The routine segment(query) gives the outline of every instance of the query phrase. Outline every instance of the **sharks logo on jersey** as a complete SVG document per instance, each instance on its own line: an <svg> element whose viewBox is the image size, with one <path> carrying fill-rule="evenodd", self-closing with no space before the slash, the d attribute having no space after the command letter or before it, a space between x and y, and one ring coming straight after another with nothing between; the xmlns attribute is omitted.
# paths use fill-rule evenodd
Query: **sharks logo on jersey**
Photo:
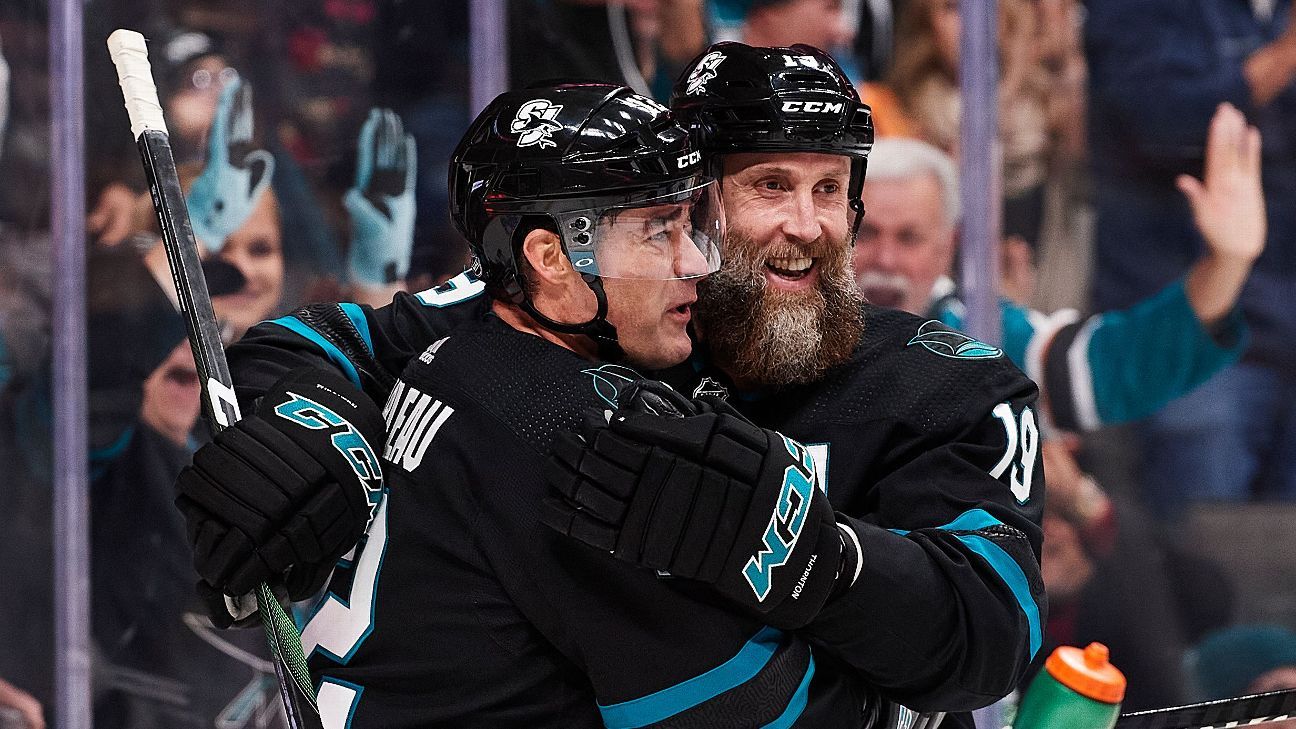
<svg viewBox="0 0 1296 729"><path fill-rule="evenodd" d="M686 95L693 95L705 91L706 84L717 75L716 68L727 58L721 51L713 51L702 58L694 68L687 80Z"/></svg>
<svg viewBox="0 0 1296 729"><path fill-rule="evenodd" d="M945 329L941 322L933 320L925 323L919 328L919 333L910 340L907 346L918 345L938 355L949 358L974 360L983 359L991 359L1003 356L1003 350L982 342L962 333Z"/></svg>
<svg viewBox="0 0 1296 729"><path fill-rule="evenodd" d="M814 460L809 450L800 444L784 436L783 441L788 452L796 461L785 469L783 482L776 508L772 514L763 538L763 547L746 562L743 574L758 600L763 602L768 595L772 585L772 573L775 568L786 564L802 531L815 487L816 473Z"/></svg>
<svg viewBox="0 0 1296 729"><path fill-rule="evenodd" d="M278 416L311 430L332 429L337 430L330 437L333 447L343 455L365 489L370 513L369 518L371 522L383 495L384 485L381 463L370 445L354 426L331 409L299 394L288 392L290 399L276 406L274 411Z"/></svg>
<svg viewBox="0 0 1296 729"><path fill-rule="evenodd" d="M620 365L610 364L605 364L595 368L586 369L581 372L592 377L594 389L597 395L613 408L619 408L618 400L621 392L632 383L643 378L631 368Z"/></svg>
<svg viewBox="0 0 1296 729"><path fill-rule="evenodd" d="M537 145L542 148L557 146L550 138L553 132L561 130L563 126L555 120L562 109L562 105L556 105L544 98L531 100L521 106L510 124L510 131L518 136L517 147L525 147Z"/></svg>

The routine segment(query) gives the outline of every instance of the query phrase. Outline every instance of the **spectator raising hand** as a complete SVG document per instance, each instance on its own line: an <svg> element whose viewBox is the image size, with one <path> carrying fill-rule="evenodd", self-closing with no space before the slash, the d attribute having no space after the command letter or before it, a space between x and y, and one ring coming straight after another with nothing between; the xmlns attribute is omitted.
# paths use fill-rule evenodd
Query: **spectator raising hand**
<svg viewBox="0 0 1296 729"><path fill-rule="evenodd" d="M1259 131L1248 124L1241 111L1229 103L1221 103L1213 116L1208 133L1203 181L1183 173L1177 177L1176 184L1186 197L1192 209L1194 221L1207 242L1208 254L1200 259L1189 274L1186 284L1189 299L1200 320L1207 324L1215 323L1232 310L1254 263L1264 249L1267 231L1264 194L1261 182L1261 140Z"/></svg>
<svg viewBox="0 0 1296 729"><path fill-rule="evenodd" d="M195 181L186 199L195 236L212 253L219 252L227 236L239 229L252 213L262 191L270 185L274 169L274 159L270 152L253 148L253 121L251 87L236 78L226 85L222 92L210 131L206 163L201 174Z"/></svg>
<svg viewBox="0 0 1296 729"><path fill-rule="evenodd" d="M400 119L392 110L373 108L362 128L358 144L358 158L355 184L346 194L344 202L351 218L351 236L348 269L351 278L362 285L383 286L402 280L408 270L413 241L415 202L416 149L413 136L405 133Z"/></svg>

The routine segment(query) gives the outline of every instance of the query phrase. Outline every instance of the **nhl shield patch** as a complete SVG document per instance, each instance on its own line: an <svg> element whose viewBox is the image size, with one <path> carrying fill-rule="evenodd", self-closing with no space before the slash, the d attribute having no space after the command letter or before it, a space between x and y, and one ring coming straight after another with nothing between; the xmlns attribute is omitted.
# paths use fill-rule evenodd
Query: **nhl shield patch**
<svg viewBox="0 0 1296 729"><path fill-rule="evenodd" d="M729 395L728 388L718 382L713 378L709 376L704 376L692 392L692 397L697 398L701 396L707 396L716 398L722 400L727 400Z"/></svg>

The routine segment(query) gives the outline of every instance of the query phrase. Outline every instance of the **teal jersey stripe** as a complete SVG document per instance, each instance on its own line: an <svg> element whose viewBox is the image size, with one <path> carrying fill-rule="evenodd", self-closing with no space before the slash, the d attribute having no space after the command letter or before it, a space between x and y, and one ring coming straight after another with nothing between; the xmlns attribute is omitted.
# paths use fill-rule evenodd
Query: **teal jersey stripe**
<svg viewBox="0 0 1296 729"><path fill-rule="evenodd" d="M285 316L270 322L284 327L310 341L320 347L328 358L337 364L350 381L359 389L363 389L357 370L347 357L335 346L313 329L293 316Z"/></svg>
<svg viewBox="0 0 1296 729"><path fill-rule="evenodd" d="M1030 658L1034 658L1042 643L1042 628L1038 606L1030 592L1028 580L1018 563L995 543L978 535L957 535L957 539L983 558L1011 591L1028 621ZM1000 521L982 509L972 509L960 515L952 521L937 528L946 531L974 531L996 525L1003 525ZM903 536L909 534L909 530L889 529L894 533Z"/></svg>
<svg viewBox="0 0 1296 729"><path fill-rule="evenodd" d="M610 729L633 729L659 722L711 699L752 679L766 666L781 643L783 635L778 629L766 627L753 636L734 657L719 666L688 680L646 696L620 703L599 707L605 724Z"/></svg>
<svg viewBox="0 0 1296 729"><path fill-rule="evenodd" d="M368 322L360 306L353 303L342 303L338 305L344 313L348 316L362 338L370 354L374 353L373 344Z"/></svg>
<svg viewBox="0 0 1296 729"><path fill-rule="evenodd" d="M1027 618L1029 630L1029 643L1030 659L1034 658L1042 643L1042 631L1038 606L1031 595L1025 575L1018 564L1005 551L992 541L978 535L959 535L958 539L986 560L1010 589Z"/></svg>
<svg viewBox="0 0 1296 729"><path fill-rule="evenodd" d="M772 722L765 725L760 729L789 729L802 714L808 702L809 689L815 670L815 666L812 653L808 664L806 673L786 708L782 714Z"/></svg>
<svg viewBox="0 0 1296 729"><path fill-rule="evenodd" d="M963 530L972 531L996 525L1002 525L1002 522L982 509L973 509L959 515L956 519L937 528L944 530Z"/></svg>

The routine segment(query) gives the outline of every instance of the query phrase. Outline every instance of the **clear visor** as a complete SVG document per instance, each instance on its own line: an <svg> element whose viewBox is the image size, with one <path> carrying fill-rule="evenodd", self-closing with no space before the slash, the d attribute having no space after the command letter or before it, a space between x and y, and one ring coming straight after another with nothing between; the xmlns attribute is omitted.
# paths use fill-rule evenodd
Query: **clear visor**
<svg viewBox="0 0 1296 729"><path fill-rule="evenodd" d="M725 228L717 181L710 180L697 186L659 197L637 202L632 206L605 207L562 213L556 215L569 257L577 271L606 278L665 280L696 278L715 272L720 266L720 247Z"/></svg>

